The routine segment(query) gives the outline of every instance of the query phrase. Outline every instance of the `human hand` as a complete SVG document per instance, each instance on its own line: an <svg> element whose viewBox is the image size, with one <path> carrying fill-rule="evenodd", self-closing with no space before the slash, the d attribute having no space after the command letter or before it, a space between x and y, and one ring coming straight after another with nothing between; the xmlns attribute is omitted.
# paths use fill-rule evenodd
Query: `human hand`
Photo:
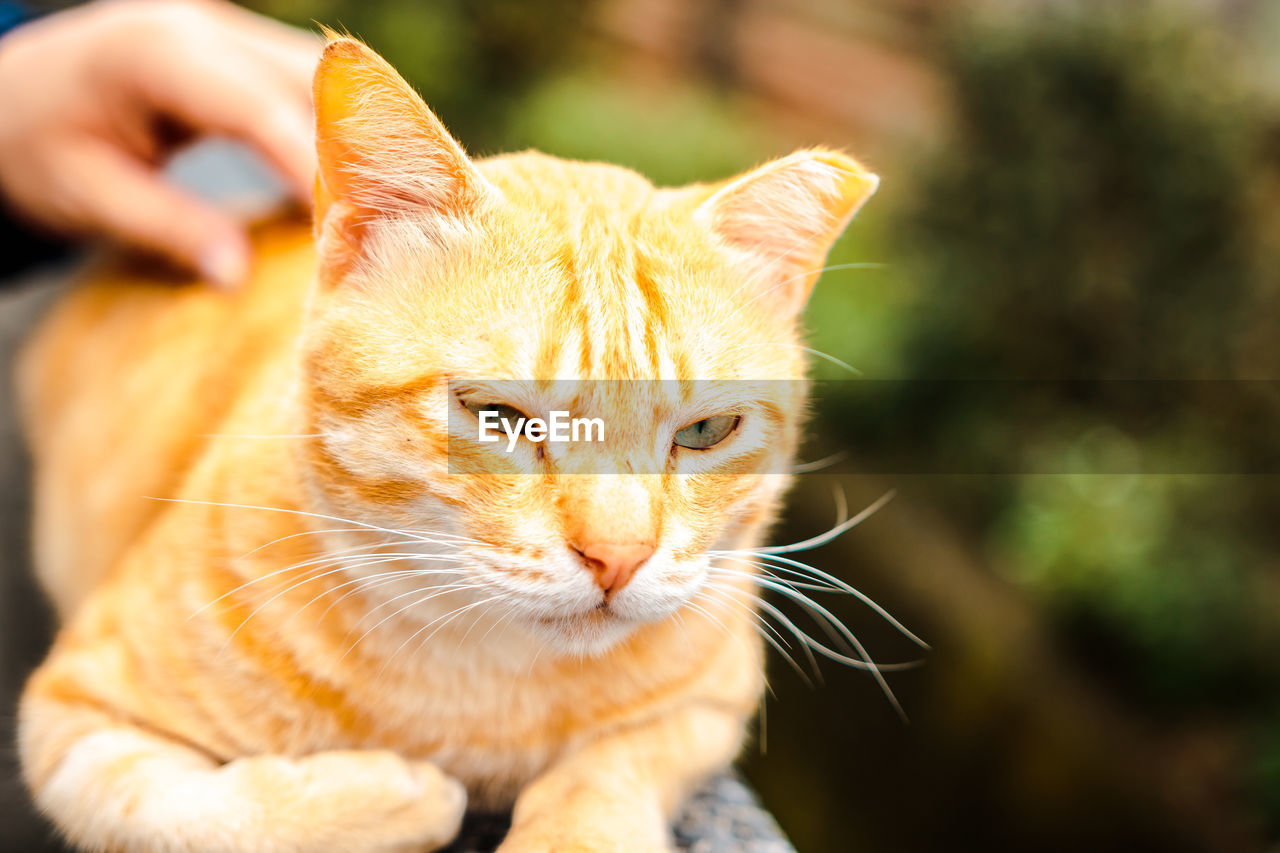
<svg viewBox="0 0 1280 853"><path fill-rule="evenodd" d="M310 95L312 74L322 46L319 38L225 3L202 0L111 0L60 12L17 29L0 42L0 194L15 212L35 224L63 234L108 237L161 254L222 286L233 286L246 276L250 250L244 227L231 216L167 183L160 168L177 146L203 135L226 135L250 144L279 169L300 199L310 200L315 163Z"/></svg>

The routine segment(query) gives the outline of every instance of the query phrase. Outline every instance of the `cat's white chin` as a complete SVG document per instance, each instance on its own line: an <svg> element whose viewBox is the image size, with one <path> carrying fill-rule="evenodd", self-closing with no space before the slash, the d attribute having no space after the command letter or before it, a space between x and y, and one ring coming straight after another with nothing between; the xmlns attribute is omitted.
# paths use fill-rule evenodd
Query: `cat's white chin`
<svg viewBox="0 0 1280 853"><path fill-rule="evenodd" d="M622 617L611 608L599 608L582 613L551 618L540 618L529 623L528 628L549 651L561 656L592 657L603 655L629 637L643 623Z"/></svg>
<svg viewBox="0 0 1280 853"><path fill-rule="evenodd" d="M638 598L629 600L621 600L583 612L533 620L528 626L536 637L549 651L562 656L595 657L605 654L646 625L657 623L674 617L686 600L683 596L671 595L659 601Z"/></svg>

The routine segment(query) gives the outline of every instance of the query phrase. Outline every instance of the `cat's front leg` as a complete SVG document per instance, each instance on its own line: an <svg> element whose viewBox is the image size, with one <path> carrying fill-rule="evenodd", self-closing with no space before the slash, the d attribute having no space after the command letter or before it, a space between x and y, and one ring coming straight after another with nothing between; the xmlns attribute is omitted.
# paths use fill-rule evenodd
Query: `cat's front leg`
<svg viewBox="0 0 1280 853"><path fill-rule="evenodd" d="M20 746L24 775L39 807L77 847L90 850L137 851L141 853L262 853L431 851L445 845L456 835L466 805L464 787L427 762L406 760L395 753L378 751L333 751L298 757L259 755L221 763L194 748L90 706L50 700L29 688L20 713Z"/></svg>
<svg viewBox="0 0 1280 853"><path fill-rule="evenodd" d="M692 705L654 720L616 730L578 748L532 782L517 798L512 829L497 853L668 853L672 848L669 826L671 817L689 791L709 775L730 764L740 747L746 714L739 709L709 704Z"/></svg>

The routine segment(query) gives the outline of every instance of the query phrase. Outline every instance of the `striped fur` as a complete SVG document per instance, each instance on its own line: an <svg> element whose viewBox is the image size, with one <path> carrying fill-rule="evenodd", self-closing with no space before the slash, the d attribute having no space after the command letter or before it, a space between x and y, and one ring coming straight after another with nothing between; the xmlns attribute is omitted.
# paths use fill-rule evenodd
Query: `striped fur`
<svg viewBox="0 0 1280 853"><path fill-rule="evenodd" d="M725 185L659 190L628 170L526 153L473 162L386 63L356 41L332 40L316 77L319 151L316 240L304 223L281 220L257 229L254 280L238 295L153 280L127 263L97 268L40 329L23 362L24 411L37 463L38 572L64 623L52 652L28 684L20 709L20 748L27 785L61 832L82 849L148 851L378 851L435 849L454 835L464 807L515 807L515 826L502 851L665 851L665 820L691 785L733 759L762 687L762 654L750 606L705 588L708 550L756 544L778 509L804 408L797 316L828 247L874 186L874 178L839 153L801 152ZM471 417L453 390L499 380L742 380L737 401L713 383L533 385L521 409L566 408L601 416L612 432L601 447L521 448L507 473L479 473L489 449L447 438ZM609 602L570 546L588 541L652 543L654 554ZM747 412L731 441L707 453L672 451L670 437L685 424L726 410Z"/></svg>

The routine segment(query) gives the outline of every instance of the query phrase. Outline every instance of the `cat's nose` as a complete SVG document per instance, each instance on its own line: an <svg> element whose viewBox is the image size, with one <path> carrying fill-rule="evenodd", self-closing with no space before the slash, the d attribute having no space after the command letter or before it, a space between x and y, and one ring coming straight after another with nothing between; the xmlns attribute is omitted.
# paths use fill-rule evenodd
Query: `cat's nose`
<svg viewBox="0 0 1280 853"><path fill-rule="evenodd" d="M574 548L582 557L588 570L592 572L599 587L609 596L617 593L628 583L638 568L653 554L655 549L651 545L638 543L632 544L592 543L579 548Z"/></svg>

